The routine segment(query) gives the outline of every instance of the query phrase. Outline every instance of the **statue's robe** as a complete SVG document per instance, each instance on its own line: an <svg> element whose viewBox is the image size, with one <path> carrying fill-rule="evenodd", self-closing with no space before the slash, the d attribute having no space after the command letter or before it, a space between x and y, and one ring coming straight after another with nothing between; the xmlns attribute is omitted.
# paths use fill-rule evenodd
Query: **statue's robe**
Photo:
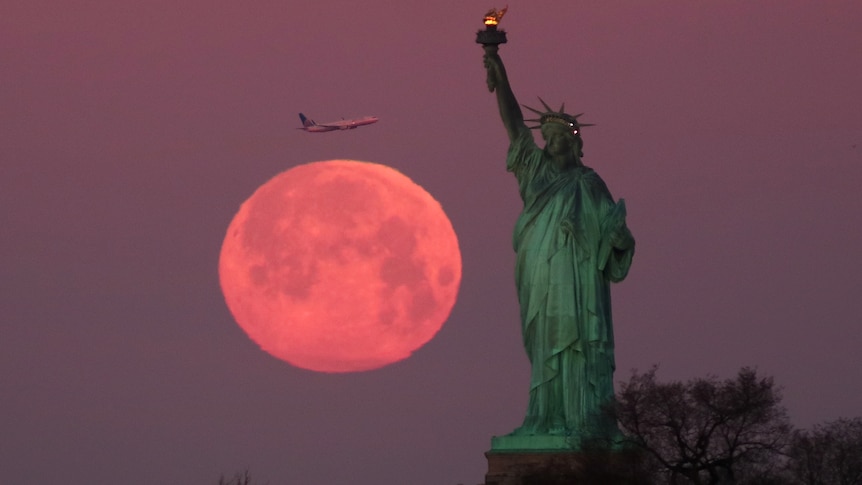
<svg viewBox="0 0 862 485"><path fill-rule="evenodd" d="M510 146L506 167L516 175L524 207L514 230L513 244L517 255L516 282L521 312L523 341L532 367L529 403L525 421L515 434L576 434L583 438L614 433L615 425L601 414L601 408L613 398L614 347L609 283L624 280L629 269L634 251L634 240L626 226L624 201L614 202L605 184L591 168L580 166L558 170L533 140L531 133L525 130ZM611 242L611 234L618 234L616 245Z"/></svg>

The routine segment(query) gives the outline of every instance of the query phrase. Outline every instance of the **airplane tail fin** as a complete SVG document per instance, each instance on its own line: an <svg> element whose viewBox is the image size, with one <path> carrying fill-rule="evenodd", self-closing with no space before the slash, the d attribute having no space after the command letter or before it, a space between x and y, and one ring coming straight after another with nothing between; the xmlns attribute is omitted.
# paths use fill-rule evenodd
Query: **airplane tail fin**
<svg viewBox="0 0 862 485"><path fill-rule="evenodd" d="M302 123L303 127L308 127L316 125L316 123L312 120L307 118L303 113L299 113L299 116Z"/></svg>

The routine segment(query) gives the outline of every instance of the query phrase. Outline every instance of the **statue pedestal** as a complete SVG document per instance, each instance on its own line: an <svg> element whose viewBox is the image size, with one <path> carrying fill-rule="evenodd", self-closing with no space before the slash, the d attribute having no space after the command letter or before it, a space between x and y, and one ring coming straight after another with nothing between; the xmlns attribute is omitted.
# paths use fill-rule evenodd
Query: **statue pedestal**
<svg viewBox="0 0 862 485"><path fill-rule="evenodd" d="M611 484L632 484L647 483L637 477L638 457L637 452L625 451L574 450L563 436L504 436L492 438L492 450L484 454L488 461L488 471L485 477L484 485L588 485ZM513 448L520 445L526 446L521 449Z"/></svg>

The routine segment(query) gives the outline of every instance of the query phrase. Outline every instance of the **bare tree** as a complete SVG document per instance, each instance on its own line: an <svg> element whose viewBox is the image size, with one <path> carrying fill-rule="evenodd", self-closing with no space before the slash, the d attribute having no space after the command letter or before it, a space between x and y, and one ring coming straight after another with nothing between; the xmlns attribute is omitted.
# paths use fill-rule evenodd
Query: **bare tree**
<svg viewBox="0 0 862 485"><path fill-rule="evenodd" d="M815 426L810 430L795 431L789 454L790 458L788 467L792 475L798 483L806 485L862 485L862 418L840 419Z"/></svg>
<svg viewBox="0 0 862 485"><path fill-rule="evenodd" d="M792 430L785 410L781 405L781 395L772 378L760 378L752 368L742 368L734 378L721 381L713 376L682 382L659 383L656 379L657 367L643 374L635 372L627 383L623 383L612 411L629 444L642 451L654 474L656 483L684 483L707 484L734 483L767 483L773 480Z"/></svg>
<svg viewBox="0 0 862 485"><path fill-rule="evenodd" d="M232 477L228 479L222 474L219 479L218 485L252 485L252 481L251 476L249 470L246 469L245 471L235 473Z"/></svg>

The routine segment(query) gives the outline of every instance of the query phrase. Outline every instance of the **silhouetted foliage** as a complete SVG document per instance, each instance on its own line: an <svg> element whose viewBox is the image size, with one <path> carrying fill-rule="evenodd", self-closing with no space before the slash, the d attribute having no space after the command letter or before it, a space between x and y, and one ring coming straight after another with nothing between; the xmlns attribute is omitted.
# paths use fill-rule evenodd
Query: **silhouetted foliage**
<svg viewBox="0 0 862 485"><path fill-rule="evenodd" d="M815 426L810 430L795 431L790 450L788 468L796 482L805 485L862 485L862 418L840 419Z"/></svg>
<svg viewBox="0 0 862 485"><path fill-rule="evenodd" d="M760 378L753 369L743 367L733 379L719 380L714 377L698 378L685 382L660 383L656 381L656 367L643 374L634 373L628 383L623 383L612 411L629 445L644 451L644 470L651 475L654 483L684 483L707 484L734 483L781 483L778 474L783 466L782 456L792 432L785 409L781 405L781 394L770 377Z"/></svg>
<svg viewBox="0 0 862 485"><path fill-rule="evenodd" d="M253 485L252 479L248 470L241 472L235 473L234 476L228 479L223 475L219 478L218 485Z"/></svg>

